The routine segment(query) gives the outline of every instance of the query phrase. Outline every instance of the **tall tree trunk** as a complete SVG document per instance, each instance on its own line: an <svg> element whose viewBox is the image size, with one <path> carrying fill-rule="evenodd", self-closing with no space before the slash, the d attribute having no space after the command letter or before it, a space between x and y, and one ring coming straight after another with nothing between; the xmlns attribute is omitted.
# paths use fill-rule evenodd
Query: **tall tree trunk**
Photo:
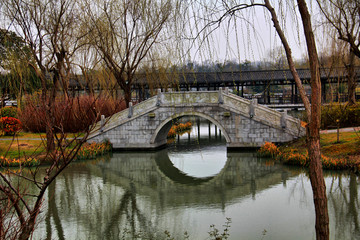
<svg viewBox="0 0 360 240"><path fill-rule="evenodd" d="M59 81L59 72L57 69L53 70L53 84L50 95L49 100L46 105L47 117L48 118L46 127L47 147L47 151L48 153L53 151L54 149L55 151L55 140L54 136L55 132L55 115L54 113L57 89L57 85Z"/></svg>
<svg viewBox="0 0 360 240"><path fill-rule="evenodd" d="M297 0L299 10L301 15L306 41L310 65L311 77L311 87L312 91L311 98L311 119L307 127L307 147L310 160L309 173L313 194L314 203L315 207L316 219L315 227L316 231L316 238L319 240L329 240L329 220L327 204L326 188L322 169L320 145L320 127L321 105L321 85L318 58L314 35L312 29L310 15L305 0Z"/></svg>
<svg viewBox="0 0 360 240"><path fill-rule="evenodd" d="M50 104L51 100L52 99L48 99L48 93L47 82L46 78L47 72L45 69L41 69L41 72L34 68L41 80L42 89L41 98L41 104L43 104L42 108L45 109L46 133L46 146L47 154L55 149L54 137L53 132L53 125L49 124L52 117L52 105Z"/></svg>
<svg viewBox="0 0 360 240"><path fill-rule="evenodd" d="M356 85L355 60L355 55L351 49L350 48L349 62L348 69L347 67L348 73L348 105L355 105L356 103L356 95L355 97L356 89Z"/></svg>
<svg viewBox="0 0 360 240"><path fill-rule="evenodd" d="M127 86L123 89L124 91L124 96L126 104L127 109L129 106L130 101L131 103L131 86L129 85L125 85Z"/></svg>

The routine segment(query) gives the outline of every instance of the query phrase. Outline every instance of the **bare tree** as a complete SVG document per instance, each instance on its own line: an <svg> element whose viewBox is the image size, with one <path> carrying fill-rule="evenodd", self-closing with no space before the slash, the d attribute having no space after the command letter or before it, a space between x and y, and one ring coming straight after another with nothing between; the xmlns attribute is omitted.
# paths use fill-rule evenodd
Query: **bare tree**
<svg viewBox="0 0 360 240"><path fill-rule="evenodd" d="M86 140L90 129L82 136L78 135L71 139L67 138L67 135L63 130L55 136L57 144L55 149L48 155L44 159L49 165L45 167L37 167L33 169L22 167L14 170L0 165L5 170L0 172L0 204L1 208L0 215L0 239L29 239L35 228L43 203L45 193L48 188L57 177L75 158L81 146ZM29 191L30 185L35 186L36 191ZM26 156L27 159L41 157L37 155L32 156ZM82 115L86 116L87 109ZM59 129L62 126L55 126ZM40 178L41 175L45 177Z"/></svg>
<svg viewBox="0 0 360 240"><path fill-rule="evenodd" d="M346 1L340 0L317 0L318 5L324 18L326 23L333 29L339 40L343 41L347 43L349 47L349 58L347 62L346 67L348 70L348 104L352 105L356 103L355 95L356 85L356 79L354 61L355 56L360 57L360 2L357 0L350 0Z"/></svg>
<svg viewBox="0 0 360 240"><path fill-rule="evenodd" d="M308 123L306 127L307 131L307 147L310 160L309 173L313 194L315 208L316 218L315 226L317 239L329 239L329 222L325 182L323 176L320 146L320 126L321 104L321 85L318 58L314 35L309 12L305 0L297 0L297 8L300 14L306 42L310 66L311 78L311 104L309 99L306 94L304 87L298 74L295 65L292 55L292 51L278 17L277 12L271 4L269 0L251 1L248 3L229 3L221 0L221 2L225 8L225 13L215 20L208 21L204 29L213 27L217 28L226 18L235 18L246 19L243 15L237 16L239 12L252 9L255 7L261 7L265 9L270 13L272 22L280 39L285 51L288 64L298 89L305 108ZM213 11L218 14L219 9ZM279 2L280 5L285 3Z"/></svg>
<svg viewBox="0 0 360 240"><path fill-rule="evenodd" d="M111 0L103 2L95 2L89 1L85 3L86 15L84 26L88 26L90 30L89 41L97 50L103 61L104 67L111 72L120 87L124 92L124 96L127 106L131 100L131 92L135 74L142 62L150 59L151 50L170 36L166 34L165 29L175 13L177 4L170 0L164 0L160 1L152 0L126 0L124 1Z"/></svg>
<svg viewBox="0 0 360 240"><path fill-rule="evenodd" d="M42 104L44 104L46 111L46 115L48 125L46 130L47 144L47 152L51 151L55 149L54 140L54 118L53 113L54 109L53 105L57 94L57 90L62 88L65 98L68 98L67 89L72 67L72 58L81 45L80 39L84 37L76 32L75 22L79 17L79 11L77 7L77 1L63 0L58 1L48 0L33 1L29 0L4 0L4 11L8 19L12 24L8 27L15 30L22 37L29 48L34 62L27 62L33 68L41 82Z"/></svg>
<svg viewBox="0 0 360 240"><path fill-rule="evenodd" d="M41 81L41 96L43 107L33 109L45 109L45 118L41 120L46 124L46 148L44 156L24 156L28 159L34 157L46 160L49 165L44 168L27 169L21 166L18 170L7 169L4 165L0 167L6 170L0 172L0 239L29 239L35 227L43 202L44 195L48 187L65 168L73 161L82 145L86 140L91 129L87 130L83 136L78 135L69 140L62 125L55 123L55 109L54 105L58 90L62 90L64 99L68 99L67 85L74 67L72 63L75 53L82 46L81 40L85 34L76 31L75 22L79 17L80 12L76 0L41 0L37 1L25 0L3 0L2 7L10 24L8 28L13 29L23 38L30 51L33 61L27 63L35 71L37 76ZM28 185L36 186L37 191L33 192L29 191ZM85 111L80 116L85 117L89 115L88 109L81 109ZM40 171L45 171L44 177L40 178Z"/></svg>

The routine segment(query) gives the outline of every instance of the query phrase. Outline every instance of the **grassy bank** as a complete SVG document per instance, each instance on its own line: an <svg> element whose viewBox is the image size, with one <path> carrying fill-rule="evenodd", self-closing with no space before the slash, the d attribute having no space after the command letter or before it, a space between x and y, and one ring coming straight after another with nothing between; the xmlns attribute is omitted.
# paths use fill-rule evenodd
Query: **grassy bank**
<svg viewBox="0 0 360 240"><path fill-rule="evenodd" d="M21 132L16 135L15 138L12 136L1 136L0 145L0 167L7 167L9 166L14 167L22 165L23 166L32 166L49 163L52 159L45 159L45 134L41 133L42 134L27 133ZM94 143L90 144L86 143L81 147L75 159L83 160L84 159L90 159L104 154L111 151L112 148L109 142L103 143ZM67 138L79 137L79 134L69 134ZM70 145L69 151L71 147Z"/></svg>
<svg viewBox="0 0 360 240"><path fill-rule="evenodd" d="M336 133L321 134L320 144L321 144L322 161L324 169L340 170L349 169L359 173L360 171L360 132L345 132L340 134L340 141L338 142ZM273 157L285 164L303 166L307 167L309 163L306 146L306 141L305 137L290 143L288 143L278 147L270 143L266 143L259 151L260 155Z"/></svg>

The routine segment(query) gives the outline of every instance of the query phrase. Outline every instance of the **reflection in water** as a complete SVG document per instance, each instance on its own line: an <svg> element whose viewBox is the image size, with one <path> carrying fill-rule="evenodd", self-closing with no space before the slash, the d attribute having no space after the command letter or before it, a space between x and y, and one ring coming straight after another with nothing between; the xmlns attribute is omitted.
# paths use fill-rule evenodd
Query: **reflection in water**
<svg viewBox="0 0 360 240"><path fill-rule="evenodd" d="M33 239L132 239L136 237L140 239L165 239L164 230L168 231L177 239L182 239L184 231L188 231L191 239L207 239L210 224L214 224L221 230L227 216L233 219L230 229L230 239L262 239L262 233L266 230L265 239L315 239L313 202L310 183L305 173L300 168L287 168L268 159L258 158L254 152L227 153L222 145L206 143L206 139L201 139L201 154L205 156L215 150L221 157L216 174L211 173L206 176L191 175L186 172L187 158L183 163L183 169L179 169L172 157L181 155L186 156L188 150L197 147L190 141L190 147L178 143L169 149L156 152L130 153L114 153L110 159L93 163L72 164L49 188L42 215L43 221L39 225ZM328 194L331 231L331 239L359 239L359 201L358 197L359 177L354 175L329 173L326 179ZM180 143L188 141L180 138Z"/></svg>

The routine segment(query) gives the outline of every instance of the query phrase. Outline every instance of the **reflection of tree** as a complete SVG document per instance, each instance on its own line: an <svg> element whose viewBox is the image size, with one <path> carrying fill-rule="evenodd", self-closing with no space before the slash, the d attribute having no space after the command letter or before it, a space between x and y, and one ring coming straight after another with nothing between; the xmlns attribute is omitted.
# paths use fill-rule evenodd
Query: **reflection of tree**
<svg viewBox="0 0 360 240"><path fill-rule="evenodd" d="M136 191L134 183L130 183L130 189L127 189L124 194L120 200L120 203L117 209L110 218L111 219L108 223L102 236L105 236L111 232L114 232L114 229L118 228L118 223L123 222L121 218L125 218L126 222L129 224L131 229L121 229L129 233L130 233L132 237L138 236L140 232L147 234L146 238L150 239L154 239L153 233L155 232L151 222L147 220L145 216L138 207L136 199ZM138 228L136 223L139 224Z"/></svg>
<svg viewBox="0 0 360 240"><path fill-rule="evenodd" d="M347 234L351 234L347 239L357 239L360 237L359 218L358 212L359 204L358 193L357 176L353 174L350 174L349 178L343 179L342 175L333 178L330 186L328 195L329 199L329 204L332 205L332 209L334 217L335 235L335 239L339 239L344 238Z"/></svg>
<svg viewBox="0 0 360 240"><path fill-rule="evenodd" d="M56 180L54 180L54 182L49 186L48 191L48 210L46 218L46 223L47 235L46 239L52 239L51 219L52 216L53 218L54 223L58 234L58 239L63 240L61 239L65 239L64 234L63 228L61 222L58 211L58 207L56 206L55 193Z"/></svg>
<svg viewBox="0 0 360 240"><path fill-rule="evenodd" d="M109 189L105 189L104 185L96 185L96 180L88 178L83 180L78 178L79 173L79 169L75 167L73 171L69 171L60 178L57 183L50 185L48 192L48 207L45 220L46 232L45 239L65 239L66 237L62 223L69 223L69 219L76 219L77 224L85 224L84 226L76 225L76 228L85 228L86 231L78 232L79 236L72 236L79 238L84 237L88 239L123 239L139 237L149 239L156 239L153 223L147 219L145 213L141 210L137 201L137 193L134 182L130 182L129 185ZM105 180L106 173L102 173ZM92 175L86 171L88 176ZM84 232L87 235L83 236Z"/></svg>

